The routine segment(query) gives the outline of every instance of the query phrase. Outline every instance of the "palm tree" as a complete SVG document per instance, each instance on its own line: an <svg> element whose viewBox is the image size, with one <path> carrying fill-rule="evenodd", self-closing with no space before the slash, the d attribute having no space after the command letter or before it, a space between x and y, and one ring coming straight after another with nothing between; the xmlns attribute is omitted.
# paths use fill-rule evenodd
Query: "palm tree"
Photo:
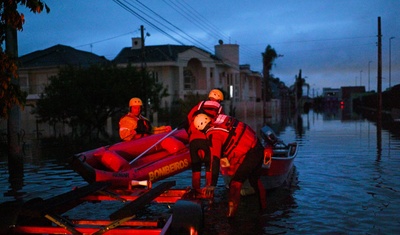
<svg viewBox="0 0 400 235"><path fill-rule="evenodd" d="M264 102L270 101L272 97L271 87L269 83L270 77L270 71L274 62L274 61L278 56L278 55L275 50L269 44L266 48L264 53L262 53L263 61L263 67L264 87L264 94L263 98Z"/></svg>

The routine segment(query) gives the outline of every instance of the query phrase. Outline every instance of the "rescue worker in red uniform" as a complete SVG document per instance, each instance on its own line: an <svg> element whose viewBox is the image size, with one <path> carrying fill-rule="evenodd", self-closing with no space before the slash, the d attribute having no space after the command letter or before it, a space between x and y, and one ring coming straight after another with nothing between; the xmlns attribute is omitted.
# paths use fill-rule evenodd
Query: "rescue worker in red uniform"
<svg viewBox="0 0 400 235"><path fill-rule="evenodd" d="M210 153L209 147L206 139L204 133L200 132L193 124L193 120L198 114L202 113L206 114L213 119L223 112L223 108L221 104L224 98L223 92L218 89L212 89L209 93L208 98L210 99L199 102L196 106L194 106L191 110L187 116L187 124L186 129L188 134L189 140L189 147L191 156L192 174L192 187L197 195L205 196L205 190L211 186L212 182L211 183L212 178L211 173L213 167L218 173L219 169L219 163L215 161ZM206 168L205 177L206 178L205 187L201 190L201 169L203 162ZM213 195L207 195L211 197Z"/></svg>
<svg viewBox="0 0 400 235"><path fill-rule="evenodd" d="M266 208L266 192L260 180L261 170L263 159L263 148L254 130L244 123L239 121L232 117L221 114L212 122L212 118L205 114L198 114L195 118L193 122L196 128L205 134L209 144L211 155L214 158L220 159L222 173L232 177L229 186L228 210L227 217L234 217L237 211L241 195L240 191L243 183L248 179L250 184L259 196L261 210ZM212 173L213 178L212 183L216 182L211 186L215 186L218 178L218 171Z"/></svg>
<svg viewBox="0 0 400 235"><path fill-rule="evenodd" d="M167 126L153 127L148 119L141 114L143 104L140 98L133 97L135 98L130 99L129 104L129 112L119 120L119 132L120 138L125 141L136 139L153 134L163 133L171 131L171 126Z"/></svg>

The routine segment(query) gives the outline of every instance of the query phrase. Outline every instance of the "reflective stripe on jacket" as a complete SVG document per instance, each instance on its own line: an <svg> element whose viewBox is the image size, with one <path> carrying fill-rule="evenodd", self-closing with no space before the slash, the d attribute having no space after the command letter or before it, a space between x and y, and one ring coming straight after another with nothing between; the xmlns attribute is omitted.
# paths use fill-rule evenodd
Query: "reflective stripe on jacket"
<svg viewBox="0 0 400 235"><path fill-rule="evenodd" d="M139 138L146 135L151 134L152 130L152 127L149 120L144 117L145 116L140 115L139 117L135 116L130 113L128 113L128 114L122 117L119 122L119 134L121 139L125 141L130 140L135 138Z"/></svg>

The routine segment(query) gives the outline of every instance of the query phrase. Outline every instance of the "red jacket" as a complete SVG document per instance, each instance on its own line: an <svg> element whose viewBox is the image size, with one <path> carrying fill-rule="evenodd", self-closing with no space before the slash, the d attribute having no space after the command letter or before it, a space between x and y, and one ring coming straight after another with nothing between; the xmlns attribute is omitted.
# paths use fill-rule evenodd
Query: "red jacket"
<svg viewBox="0 0 400 235"><path fill-rule="evenodd" d="M219 158L223 157L227 157L231 165L227 174L232 175L243 161L247 152L251 149L255 147L258 139L254 130L244 123L239 121L232 117L225 115L219 115L206 132L207 139L209 139L211 154Z"/></svg>

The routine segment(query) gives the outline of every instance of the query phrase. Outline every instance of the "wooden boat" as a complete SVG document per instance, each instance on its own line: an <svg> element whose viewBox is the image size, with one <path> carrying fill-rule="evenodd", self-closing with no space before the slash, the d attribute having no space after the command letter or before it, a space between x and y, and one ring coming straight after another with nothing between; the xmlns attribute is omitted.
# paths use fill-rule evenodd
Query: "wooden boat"
<svg viewBox="0 0 400 235"><path fill-rule="evenodd" d="M190 153L188 146L188 137L186 131L182 129L175 129L169 133L158 134L145 137L136 140L118 143L113 145L102 147L77 154L72 158L71 165L73 169L85 179L88 183L107 181L112 183L112 186L129 188L136 185L147 185L169 177L184 171L190 169L191 165ZM291 172L293 167L293 162L297 154L297 143L291 143L287 145L277 138L271 128L266 126L261 129L261 134L265 151L264 150L265 157L263 165L262 177L261 177L266 189L270 189L278 187L284 183Z"/></svg>

